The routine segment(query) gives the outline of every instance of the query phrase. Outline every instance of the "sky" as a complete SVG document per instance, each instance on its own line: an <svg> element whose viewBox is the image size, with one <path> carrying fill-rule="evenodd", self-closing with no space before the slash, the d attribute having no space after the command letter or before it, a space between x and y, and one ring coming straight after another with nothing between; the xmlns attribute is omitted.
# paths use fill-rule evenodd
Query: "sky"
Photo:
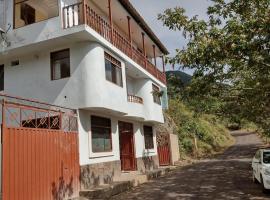
<svg viewBox="0 0 270 200"><path fill-rule="evenodd" d="M210 0L130 0L133 5L137 10L144 18L145 20L159 38L167 48L171 54L169 55L172 56L175 54L175 49L181 49L185 47L187 42L186 41L180 32L171 31L166 27L163 26L162 22L157 19L158 14L163 12L165 9L170 8L176 7L181 7L185 8L187 15L191 17L192 16L197 15L203 19L207 19L206 10L207 12L207 7L211 4ZM193 71L192 70L186 69L185 72L192 75ZM167 65L167 70L171 69L171 67Z"/></svg>

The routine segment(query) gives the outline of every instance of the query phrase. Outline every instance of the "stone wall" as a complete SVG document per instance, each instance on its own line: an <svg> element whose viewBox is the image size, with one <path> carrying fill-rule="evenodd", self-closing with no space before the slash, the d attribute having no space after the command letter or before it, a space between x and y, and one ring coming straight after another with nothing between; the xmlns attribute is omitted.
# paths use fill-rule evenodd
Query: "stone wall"
<svg viewBox="0 0 270 200"><path fill-rule="evenodd" d="M151 157L147 157L137 158L137 170L143 173L147 171L150 171L158 168L159 167L159 163L158 156L149 156Z"/></svg>
<svg viewBox="0 0 270 200"><path fill-rule="evenodd" d="M81 166L80 173L81 190L87 189L91 189L94 187L101 185L107 184L111 184L112 183L114 179L116 179L121 176L122 171L121 170L121 161L119 160L120 161L107 162L89 165L87 165ZM149 156L151 157L147 157L137 158L137 171L144 173L151 170L158 169L159 165L158 156Z"/></svg>
<svg viewBox="0 0 270 200"><path fill-rule="evenodd" d="M80 178L81 184L81 188L84 189L90 189L96 186L105 184L109 184L113 182L113 178L116 176L120 176L121 174L121 162L119 161L115 161L111 162L108 162L96 164L91 165L81 166Z"/></svg>

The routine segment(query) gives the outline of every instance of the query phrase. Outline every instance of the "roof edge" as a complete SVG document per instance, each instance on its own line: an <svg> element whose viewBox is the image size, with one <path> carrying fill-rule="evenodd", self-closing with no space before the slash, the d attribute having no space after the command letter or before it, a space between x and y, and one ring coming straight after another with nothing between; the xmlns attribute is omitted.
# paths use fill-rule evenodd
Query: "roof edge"
<svg viewBox="0 0 270 200"><path fill-rule="evenodd" d="M128 12L139 25L145 32L157 45L164 54L167 55L169 54L169 52L165 46L163 44L158 38L156 35L145 21L143 18L129 1L130 0L119 0L119 1L122 5Z"/></svg>

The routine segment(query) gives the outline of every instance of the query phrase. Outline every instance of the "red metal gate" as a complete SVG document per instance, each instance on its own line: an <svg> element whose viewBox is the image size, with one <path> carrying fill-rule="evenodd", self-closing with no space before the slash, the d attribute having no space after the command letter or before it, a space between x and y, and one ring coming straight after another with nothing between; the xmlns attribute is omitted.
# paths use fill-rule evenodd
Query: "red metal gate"
<svg viewBox="0 0 270 200"><path fill-rule="evenodd" d="M159 161L159 165L162 166L166 166L170 165L170 146L169 135L165 134L157 134L157 145Z"/></svg>
<svg viewBox="0 0 270 200"><path fill-rule="evenodd" d="M56 110L56 107L45 108L42 106L30 106L25 104L4 100L2 108L2 117L3 121L2 130L2 157L2 190L3 200L61 200L69 197L73 197L77 196L80 188L79 181L79 169L77 121L76 113L70 111L64 111L60 109Z"/></svg>

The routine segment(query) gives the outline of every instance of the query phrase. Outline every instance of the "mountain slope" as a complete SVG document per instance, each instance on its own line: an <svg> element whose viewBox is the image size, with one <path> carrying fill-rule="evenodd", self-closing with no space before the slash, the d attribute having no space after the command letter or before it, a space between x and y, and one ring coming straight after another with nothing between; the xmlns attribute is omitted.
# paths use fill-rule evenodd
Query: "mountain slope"
<svg viewBox="0 0 270 200"><path fill-rule="evenodd" d="M187 85L191 82L192 76L184 72L180 71L167 71L166 73L167 79L168 81L170 76L174 76L180 79L184 85Z"/></svg>

